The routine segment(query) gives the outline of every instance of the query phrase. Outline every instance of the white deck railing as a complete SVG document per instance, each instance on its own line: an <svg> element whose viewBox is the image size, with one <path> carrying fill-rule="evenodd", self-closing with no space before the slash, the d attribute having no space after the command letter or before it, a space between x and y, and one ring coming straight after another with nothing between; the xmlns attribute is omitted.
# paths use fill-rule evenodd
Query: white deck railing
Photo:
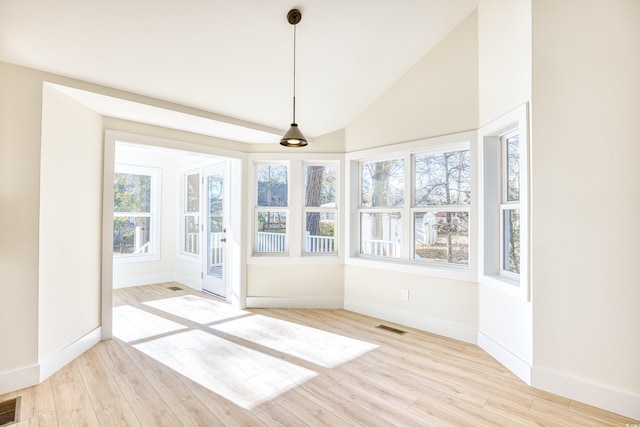
<svg viewBox="0 0 640 427"><path fill-rule="evenodd" d="M258 232L257 252L286 252L286 234L282 233L264 232ZM306 238L305 251L313 253L333 253L335 250L335 238L326 236L316 236L308 235ZM216 232L210 234L210 255L211 265L220 265L222 262L222 252L223 246L221 240L225 233ZM185 249L192 253L197 253L198 239L199 233L187 233Z"/></svg>
<svg viewBox="0 0 640 427"><path fill-rule="evenodd" d="M400 257L400 245L397 241L381 240L364 240L364 238L361 242L361 254L380 256L395 257Z"/></svg>
<svg viewBox="0 0 640 427"><path fill-rule="evenodd" d="M286 234L282 233L264 232L258 232L257 241L257 252L286 252Z"/></svg>
<svg viewBox="0 0 640 427"><path fill-rule="evenodd" d="M306 235L306 244L305 251L312 253L333 253L335 249L334 246L335 238L327 236L320 236Z"/></svg>

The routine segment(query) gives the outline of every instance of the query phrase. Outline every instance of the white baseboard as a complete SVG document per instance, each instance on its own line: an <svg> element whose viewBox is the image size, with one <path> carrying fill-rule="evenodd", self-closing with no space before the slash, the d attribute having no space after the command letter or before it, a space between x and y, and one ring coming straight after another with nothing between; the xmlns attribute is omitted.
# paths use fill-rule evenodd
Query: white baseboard
<svg viewBox="0 0 640 427"><path fill-rule="evenodd" d="M175 281L181 284L189 287L197 291L202 291L202 284L203 280L200 278L194 278L189 276L178 274L173 281Z"/></svg>
<svg viewBox="0 0 640 427"><path fill-rule="evenodd" d="M100 341L101 337L101 328L99 327L55 353L41 360L39 364L32 365L12 371L4 372L0 372L0 395L33 386L42 382L66 365L75 359Z"/></svg>
<svg viewBox="0 0 640 427"><path fill-rule="evenodd" d="M532 367L526 362L509 350L483 333L478 331L477 336L478 346L526 383L526 384L531 385L531 375Z"/></svg>
<svg viewBox="0 0 640 427"><path fill-rule="evenodd" d="M35 385L39 383L39 365L31 365L26 367L11 371L5 372L0 372L0 395Z"/></svg>
<svg viewBox="0 0 640 427"><path fill-rule="evenodd" d="M640 421L640 396L612 389L604 385L594 383L581 378L569 376L563 373L540 367L533 367L532 386L577 401L606 410Z"/></svg>
<svg viewBox="0 0 640 427"><path fill-rule="evenodd" d="M113 289L124 288L129 287L146 285L169 282L174 281L174 275L170 274L147 275L143 276L136 276L118 277L114 273L113 282Z"/></svg>
<svg viewBox="0 0 640 427"><path fill-rule="evenodd" d="M246 308L308 308L343 309L343 298L339 297L246 297Z"/></svg>
<svg viewBox="0 0 640 427"><path fill-rule="evenodd" d="M40 361L40 365L39 382L42 382L66 365L81 355L90 348L98 343L101 339L101 328L99 327L55 353L48 356Z"/></svg>
<svg viewBox="0 0 640 427"><path fill-rule="evenodd" d="M477 344L477 330L474 328L437 319L430 318L414 313L369 303L354 299L346 298L344 302L344 308L348 310L396 323L465 342L473 344Z"/></svg>

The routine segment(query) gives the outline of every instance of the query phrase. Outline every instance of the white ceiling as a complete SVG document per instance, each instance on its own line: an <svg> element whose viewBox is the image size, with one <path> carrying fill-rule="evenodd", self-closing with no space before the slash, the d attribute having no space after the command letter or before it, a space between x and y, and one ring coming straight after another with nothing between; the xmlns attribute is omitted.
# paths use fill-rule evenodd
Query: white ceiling
<svg viewBox="0 0 640 427"><path fill-rule="evenodd" d="M416 63L476 7L477 0L110 0L0 0L0 60L80 79L284 131L292 119L293 64L293 28L286 20L286 13L293 8L301 9L303 19L297 26L296 119L305 135L312 138L343 128Z"/></svg>

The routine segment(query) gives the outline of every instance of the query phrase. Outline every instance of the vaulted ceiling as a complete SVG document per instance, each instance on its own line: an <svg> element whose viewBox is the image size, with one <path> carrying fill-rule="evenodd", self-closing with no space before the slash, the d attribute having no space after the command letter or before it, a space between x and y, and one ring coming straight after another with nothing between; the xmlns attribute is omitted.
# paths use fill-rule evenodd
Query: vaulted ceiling
<svg viewBox="0 0 640 427"><path fill-rule="evenodd" d="M115 88L282 130L286 129L291 121L293 80L293 28L286 20L287 11L295 7L302 11L302 20L297 26L296 117L304 132L312 138L344 127L386 90L477 7L478 0L236 0L66 0L52 1L30 0L0 0L0 60Z"/></svg>

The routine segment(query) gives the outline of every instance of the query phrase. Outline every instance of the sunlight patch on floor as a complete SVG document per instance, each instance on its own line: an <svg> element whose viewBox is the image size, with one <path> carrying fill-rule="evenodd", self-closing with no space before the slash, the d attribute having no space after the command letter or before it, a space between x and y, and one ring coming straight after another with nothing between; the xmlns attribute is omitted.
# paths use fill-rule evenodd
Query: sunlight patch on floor
<svg viewBox="0 0 640 427"><path fill-rule="evenodd" d="M313 371L199 330L190 330L133 345L135 348L212 391L246 409L251 409L318 375Z"/></svg>
<svg viewBox="0 0 640 427"><path fill-rule="evenodd" d="M192 295L185 295L176 297L159 300L144 302L145 305L164 311L173 315L181 317L200 324L207 324L241 316L251 314L250 312L235 309L228 304Z"/></svg>
<svg viewBox="0 0 640 427"><path fill-rule="evenodd" d="M260 345L301 359L326 368L332 368L356 358L367 352L374 350L376 345L313 328L261 315L254 315L229 321L212 326L211 328Z"/></svg>
<svg viewBox="0 0 640 427"><path fill-rule="evenodd" d="M128 305L113 307L113 335L123 341L128 343L180 330L187 329L185 326L152 314Z"/></svg>

